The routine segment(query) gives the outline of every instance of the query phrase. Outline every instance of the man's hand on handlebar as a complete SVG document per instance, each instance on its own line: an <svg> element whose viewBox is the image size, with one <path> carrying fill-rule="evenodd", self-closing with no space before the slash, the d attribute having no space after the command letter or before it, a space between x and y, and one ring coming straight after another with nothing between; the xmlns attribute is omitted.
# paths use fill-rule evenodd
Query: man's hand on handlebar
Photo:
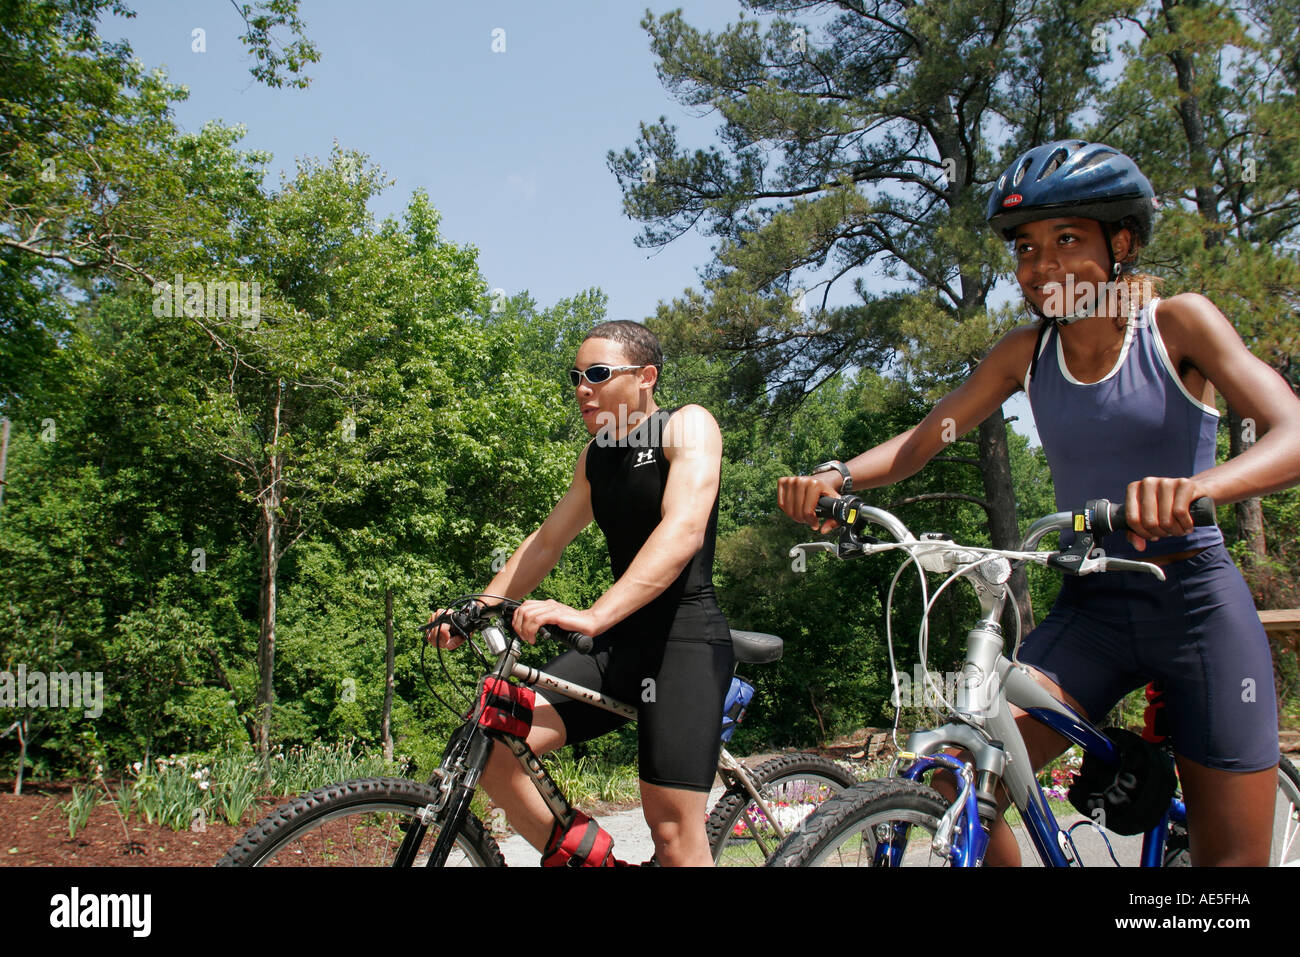
<svg viewBox="0 0 1300 957"><path fill-rule="evenodd" d="M457 609L441 608L430 614L428 625L433 625L436 621L438 626L426 629L426 640L440 648L448 650L455 649L465 640L465 634L451 624L452 615L458 612L463 613L466 609ZM476 612L485 607L482 602L473 602L468 610Z"/></svg>
<svg viewBox="0 0 1300 957"><path fill-rule="evenodd" d="M515 612L512 621L512 627L517 635L530 644L536 644L538 629L544 625L552 625L559 629L595 636L602 630L592 611L581 611L554 600L529 600L521 603Z"/></svg>
<svg viewBox="0 0 1300 957"><path fill-rule="evenodd" d="M840 498L839 487L839 473L829 471L807 476L788 476L778 479L778 502L780 509L797 522L824 534L836 529L837 523L832 520L821 521L815 512L819 499L824 496Z"/></svg>

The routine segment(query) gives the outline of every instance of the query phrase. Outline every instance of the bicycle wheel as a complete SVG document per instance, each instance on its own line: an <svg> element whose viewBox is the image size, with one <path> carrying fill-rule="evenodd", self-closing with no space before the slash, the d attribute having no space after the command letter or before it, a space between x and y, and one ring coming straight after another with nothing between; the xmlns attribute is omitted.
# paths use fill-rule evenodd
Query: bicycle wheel
<svg viewBox="0 0 1300 957"><path fill-rule="evenodd" d="M274 810L241 837L217 866L392 866L409 828L438 797L437 790L414 781L394 778L369 778L348 781L318 789ZM505 866L504 858L492 837L471 813L462 826L445 866ZM424 866L438 834L438 823L430 821L412 866Z"/></svg>
<svg viewBox="0 0 1300 957"><path fill-rule="evenodd" d="M783 831L788 833L827 799L857 783L852 774L830 759L810 754L792 754L771 759L750 770L755 788L772 811ZM725 792L712 809L706 825L708 838L716 866L763 866L781 841L778 833L746 788L738 783Z"/></svg>
<svg viewBox="0 0 1300 957"><path fill-rule="evenodd" d="M1300 771L1284 754L1279 760L1279 780L1273 820L1273 835L1269 866L1300 866Z"/></svg>
<svg viewBox="0 0 1300 957"><path fill-rule="evenodd" d="M950 860L933 852L931 842L948 804L938 792L920 783L904 779L880 779L859 784L828 800L780 845L768 866L873 867L877 866L938 867L950 866ZM883 863L893 857L893 864Z"/></svg>

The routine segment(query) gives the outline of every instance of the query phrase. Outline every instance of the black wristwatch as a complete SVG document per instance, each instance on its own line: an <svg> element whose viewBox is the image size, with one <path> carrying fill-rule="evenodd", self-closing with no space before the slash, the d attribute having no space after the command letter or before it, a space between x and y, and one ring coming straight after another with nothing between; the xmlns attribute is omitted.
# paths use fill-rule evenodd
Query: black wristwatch
<svg viewBox="0 0 1300 957"><path fill-rule="evenodd" d="M838 471L841 475L843 480L839 491L841 495L849 494L853 489L853 483L850 471L845 464L837 460L821 463L808 474L814 475L827 471Z"/></svg>

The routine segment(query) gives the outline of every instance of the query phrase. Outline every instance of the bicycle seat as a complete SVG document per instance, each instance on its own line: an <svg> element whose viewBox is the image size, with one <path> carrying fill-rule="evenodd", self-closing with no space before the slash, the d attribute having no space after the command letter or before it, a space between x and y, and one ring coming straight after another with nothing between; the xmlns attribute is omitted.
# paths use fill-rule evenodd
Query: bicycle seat
<svg viewBox="0 0 1300 957"><path fill-rule="evenodd" d="M731 634L734 654L737 661L752 664L773 662L779 660L783 653L783 639L773 635L747 631L740 631L732 629Z"/></svg>

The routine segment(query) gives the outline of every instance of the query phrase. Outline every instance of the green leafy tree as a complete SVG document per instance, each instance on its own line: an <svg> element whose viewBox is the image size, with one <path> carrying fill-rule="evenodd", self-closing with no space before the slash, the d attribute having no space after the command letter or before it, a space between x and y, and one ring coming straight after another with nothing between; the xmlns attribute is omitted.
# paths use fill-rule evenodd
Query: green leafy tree
<svg viewBox="0 0 1300 957"><path fill-rule="evenodd" d="M149 260L149 242L165 244L195 218L206 221L203 194L181 191L185 158L175 152L176 134L169 105L186 94L168 83L160 71L147 71L124 41L107 43L98 35L98 22L104 15L135 16L122 0L8 0L0 6L0 57L4 80L0 93L0 213L0 247L25 254L26 271L38 271L43 263L155 280ZM255 58L253 76L271 86L307 84L302 68L320 58L297 15L298 0L269 0L236 6L246 28L241 38ZM285 47L277 37L284 29L294 38Z"/></svg>
<svg viewBox="0 0 1300 957"><path fill-rule="evenodd" d="M1298 111L1294 4L1266 2L1231 4L1201 0L1160 0L1133 4L1127 20L1137 28L1135 40L1124 47L1125 70L1103 110L1094 135L1131 153L1150 176L1165 205L1150 258L1155 269L1176 283L1178 291L1202 292L1219 306L1255 354L1279 371L1296 389L1300 384L1296 369L1300 295L1300 115ZM1266 575L1268 549L1260 499L1238 502L1234 511L1249 576ZM1238 455L1254 442L1255 427L1228 408L1230 455ZM1294 538L1294 529L1285 529L1284 542Z"/></svg>
<svg viewBox="0 0 1300 957"><path fill-rule="evenodd" d="M794 403L836 371L862 365L885 371L909 360L934 386L950 388L969 374L1007 320L986 310L986 301L1007 253L982 223L985 190L1013 151L1032 141L1070 134L1102 57L1089 40L1107 5L1034 0L1001 3L813 2L746 0L744 7L765 14L826 15L810 25L776 15L764 33L755 19L743 19L716 35L689 27L680 11L643 19L664 85L686 106L719 112L721 149L685 150L667 120L643 125L634 147L608 155L630 217L646 224L637 242L656 247L695 227L719 238L716 261L709 266L704 289L660 307L655 321L671 340L734 359L739 375L761 381L779 402ZM974 458L984 489L980 496L996 544L1009 548L1018 534L1004 421L1000 410L980 425ZM838 305L832 294L844 281L854 284ZM791 464L801 470L819 457Z"/></svg>

